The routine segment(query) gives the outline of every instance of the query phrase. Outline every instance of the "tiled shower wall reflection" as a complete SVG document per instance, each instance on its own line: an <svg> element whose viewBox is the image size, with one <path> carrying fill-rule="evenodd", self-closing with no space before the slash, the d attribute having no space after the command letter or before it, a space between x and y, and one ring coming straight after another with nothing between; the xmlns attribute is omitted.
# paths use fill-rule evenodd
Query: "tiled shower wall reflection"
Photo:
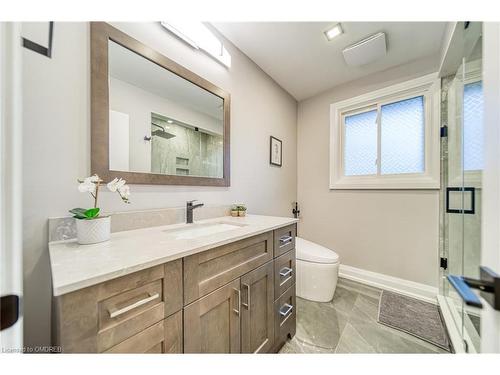
<svg viewBox="0 0 500 375"><path fill-rule="evenodd" d="M223 178L223 138L221 135L213 134L176 124L167 124L166 121L163 125L171 137L167 139L157 136L152 136L151 153L151 169L152 173L166 174L171 175L186 175L208 177Z"/></svg>

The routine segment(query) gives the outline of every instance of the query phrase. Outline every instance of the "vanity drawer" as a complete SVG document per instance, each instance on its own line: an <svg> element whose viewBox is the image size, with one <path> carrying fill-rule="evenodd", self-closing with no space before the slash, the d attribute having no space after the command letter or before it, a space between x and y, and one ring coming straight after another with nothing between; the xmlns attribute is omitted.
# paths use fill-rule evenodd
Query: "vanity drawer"
<svg viewBox="0 0 500 375"><path fill-rule="evenodd" d="M105 353L182 353L182 341L183 337L182 332L182 310L171 316L145 329L133 336L105 351Z"/></svg>
<svg viewBox="0 0 500 375"><path fill-rule="evenodd" d="M287 340L287 336L294 337L296 330L296 302L295 283L274 303L275 321L275 345L279 346Z"/></svg>
<svg viewBox="0 0 500 375"><path fill-rule="evenodd" d="M296 276L296 253L295 249L293 249L275 259L274 262L274 298L277 299L290 287L295 284Z"/></svg>
<svg viewBox="0 0 500 375"><path fill-rule="evenodd" d="M289 251L295 248L296 224L293 224L288 226L274 230L274 256L276 257L281 255L288 251Z"/></svg>
<svg viewBox="0 0 500 375"><path fill-rule="evenodd" d="M98 303L99 314L98 319L98 351L102 352L147 328L155 323L164 319L164 305L162 289L162 280L156 280L156 281L114 296L102 301Z"/></svg>
<svg viewBox="0 0 500 375"><path fill-rule="evenodd" d="M184 258L184 306L211 292L250 271L273 259L273 232L268 232L256 236L222 246Z"/></svg>
<svg viewBox="0 0 500 375"><path fill-rule="evenodd" d="M154 352L159 347L161 353L165 335L165 321L161 321L131 337L106 351L106 353L141 353Z"/></svg>

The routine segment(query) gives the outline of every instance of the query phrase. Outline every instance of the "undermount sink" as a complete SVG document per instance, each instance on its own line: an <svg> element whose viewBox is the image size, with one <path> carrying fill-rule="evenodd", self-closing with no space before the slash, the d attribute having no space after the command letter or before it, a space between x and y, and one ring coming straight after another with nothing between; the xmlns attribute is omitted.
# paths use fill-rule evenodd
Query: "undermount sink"
<svg viewBox="0 0 500 375"><path fill-rule="evenodd" d="M245 224L239 224L219 222L219 223L191 224L186 224L185 226L178 228L165 230L164 232L172 238L182 240L193 239L214 234L219 233L235 230L240 228L246 226Z"/></svg>

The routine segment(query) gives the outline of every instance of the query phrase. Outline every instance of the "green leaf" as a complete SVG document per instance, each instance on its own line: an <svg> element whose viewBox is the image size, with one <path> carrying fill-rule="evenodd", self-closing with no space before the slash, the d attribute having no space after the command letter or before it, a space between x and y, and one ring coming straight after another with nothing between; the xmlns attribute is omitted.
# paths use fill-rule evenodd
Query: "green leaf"
<svg viewBox="0 0 500 375"><path fill-rule="evenodd" d="M91 219L96 218L99 214L100 209L98 208L93 208L86 210L84 214L85 215L87 219Z"/></svg>
<svg viewBox="0 0 500 375"><path fill-rule="evenodd" d="M88 209L80 208L75 208L69 211L69 212L73 214L74 215L73 217L77 219L86 219L86 217L85 213L87 210Z"/></svg>

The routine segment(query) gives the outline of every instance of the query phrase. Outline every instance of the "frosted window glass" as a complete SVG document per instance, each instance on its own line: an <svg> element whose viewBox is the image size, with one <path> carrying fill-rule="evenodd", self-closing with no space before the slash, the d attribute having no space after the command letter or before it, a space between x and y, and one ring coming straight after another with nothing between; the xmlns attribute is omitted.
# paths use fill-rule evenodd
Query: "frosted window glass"
<svg viewBox="0 0 500 375"><path fill-rule="evenodd" d="M464 169L467 171L483 169L483 139L484 135L483 130L483 97L482 82L480 81L464 85L463 101L464 99L463 111L464 125L463 123L464 145Z"/></svg>
<svg viewBox="0 0 500 375"><path fill-rule="evenodd" d="M424 119L424 103L423 96L417 97L381 106L381 174L423 173L425 168L424 140L425 136Z"/></svg>
<svg viewBox="0 0 500 375"><path fill-rule="evenodd" d="M377 110L372 110L367 112L346 116L344 122L345 126L344 135L344 174L347 176L376 174L377 170L376 159L377 161L377 125L376 121L377 115Z"/></svg>

